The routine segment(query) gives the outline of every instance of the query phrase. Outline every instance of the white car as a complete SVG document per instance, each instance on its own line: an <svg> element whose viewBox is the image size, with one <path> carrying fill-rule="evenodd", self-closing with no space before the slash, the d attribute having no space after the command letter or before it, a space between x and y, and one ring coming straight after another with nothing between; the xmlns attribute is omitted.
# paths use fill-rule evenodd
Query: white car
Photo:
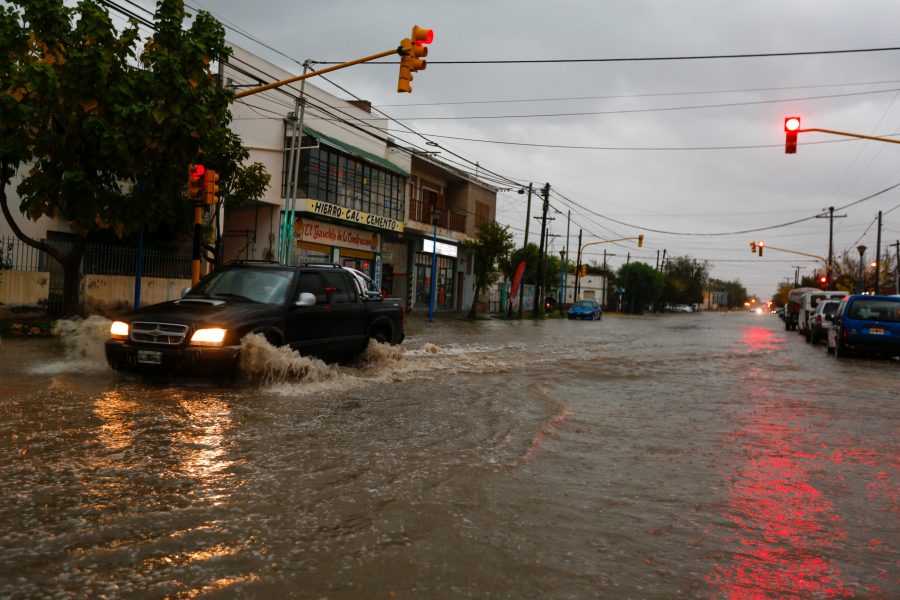
<svg viewBox="0 0 900 600"><path fill-rule="evenodd" d="M679 304L672 307L672 312L679 313L690 313L694 311L691 306L683 304Z"/></svg>

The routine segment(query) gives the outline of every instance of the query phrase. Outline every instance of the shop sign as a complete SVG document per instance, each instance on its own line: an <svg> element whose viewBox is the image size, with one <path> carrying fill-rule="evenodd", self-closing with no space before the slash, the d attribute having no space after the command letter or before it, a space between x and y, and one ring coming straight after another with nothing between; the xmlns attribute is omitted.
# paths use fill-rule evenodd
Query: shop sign
<svg viewBox="0 0 900 600"><path fill-rule="evenodd" d="M314 243L366 251L376 253L379 247L379 234L362 230L356 230L338 225L308 220L297 219L296 228L297 241Z"/></svg>
<svg viewBox="0 0 900 600"><path fill-rule="evenodd" d="M395 232L402 232L404 228L403 222L385 217L313 199L307 198L305 211L320 215Z"/></svg>
<svg viewBox="0 0 900 600"><path fill-rule="evenodd" d="M455 245L444 243L439 241L435 243L433 240L425 239L423 241L423 252L430 253L434 252L434 248L437 247L437 254L440 255L456 258L458 254L458 247Z"/></svg>

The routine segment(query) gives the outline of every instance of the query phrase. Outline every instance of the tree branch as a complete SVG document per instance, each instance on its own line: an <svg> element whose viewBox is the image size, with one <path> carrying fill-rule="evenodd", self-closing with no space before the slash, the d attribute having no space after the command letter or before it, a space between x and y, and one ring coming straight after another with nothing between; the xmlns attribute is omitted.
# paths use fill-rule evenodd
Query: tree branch
<svg viewBox="0 0 900 600"><path fill-rule="evenodd" d="M47 243L31 239L21 229L14 219L8 205L8 199L6 193L6 180L4 179L0 185L0 208L15 236L28 245L44 252L56 260L62 265L66 266L68 257L57 249ZM0 172L5 172L8 165L4 160L0 165Z"/></svg>

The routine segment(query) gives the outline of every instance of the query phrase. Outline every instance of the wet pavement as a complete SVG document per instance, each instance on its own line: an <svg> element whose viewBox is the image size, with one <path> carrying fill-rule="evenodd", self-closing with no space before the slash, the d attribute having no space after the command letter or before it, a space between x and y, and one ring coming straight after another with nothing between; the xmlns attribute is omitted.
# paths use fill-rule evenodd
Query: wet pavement
<svg viewBox="0 0 900 600"><path fill-rule="evenodd" d="M784 328L775 316L734 313L628 317L607 315L601 322L410 320L403 348L376 347L352 366L328 366L249 339L245 348L247 377L225 386L207 381L150 382L108 371L102 356L103 320L71 325L65 345L55 340L4 339L0 345L0 598L72 597L523 598L900 597L898 493L900 364L897 360L836 360Z"/></svg>

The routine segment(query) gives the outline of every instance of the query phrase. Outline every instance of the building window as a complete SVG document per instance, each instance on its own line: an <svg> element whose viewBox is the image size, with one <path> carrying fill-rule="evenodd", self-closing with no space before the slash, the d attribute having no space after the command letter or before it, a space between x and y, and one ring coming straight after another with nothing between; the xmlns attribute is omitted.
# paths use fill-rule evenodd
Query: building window
<svg viewBox="0 0 900 600"><path fill-rule="evenodd" d="M453 258L438 255L437 260L437 276L435 290L435 306L442 308L452 308L454 300L455 261ZM432 257L431 253L417 252L416 257L416 303L428 305L431 287L431 265Z"/></svg>
<svg viewBox="0 0 900 600"><path fill-rule="evenodd" d="M490 205L480 202L476 202L475 226L478 228L485 224L489 223L493 220L492 218Z"/></svg>
<svg viewBox="0 0 900 600"><path fill-rule="evenodd" d="M302 150L300 157L300 172L298 197L306 197L398 220L403 220L403 177L380 167L366 163L357 157L321 144L317 148ZM289 167L288 163L289 151L284 153L283 198L287 193ZM303 141L304 146L314 145L316 139L306 136ZM285 148L290 148L290 138L285 139Z"/></svg>

